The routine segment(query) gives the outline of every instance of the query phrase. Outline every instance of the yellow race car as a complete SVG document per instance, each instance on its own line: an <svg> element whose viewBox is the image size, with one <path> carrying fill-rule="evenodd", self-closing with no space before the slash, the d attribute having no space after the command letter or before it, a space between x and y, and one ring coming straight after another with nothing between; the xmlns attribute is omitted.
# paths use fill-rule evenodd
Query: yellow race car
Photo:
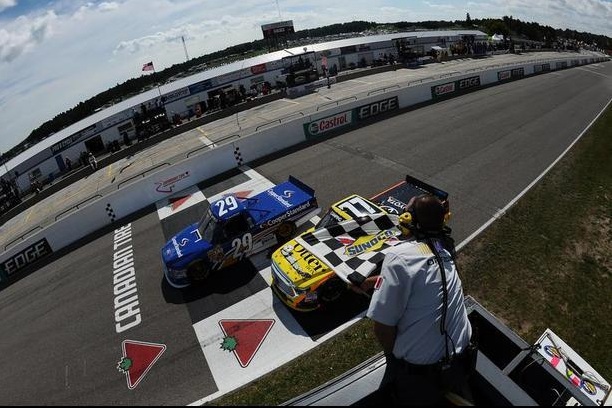
<svg viewBox="0 0 612 408"><path fill-rule="evenodd" d="M431 193L437 196L444 202L447 209L447 219L450 214L448 210L448 193L408 176L404 180L370 199L355 194L334 203L321 219L316 226L278 248L272 255L272 289L283 303L297 311L312 311L338 300L347 289L349 282L358 282L373 274L379 273L386 250L408 238L399 226L399 216L405 210L410 198L425 193Z"/></svg>

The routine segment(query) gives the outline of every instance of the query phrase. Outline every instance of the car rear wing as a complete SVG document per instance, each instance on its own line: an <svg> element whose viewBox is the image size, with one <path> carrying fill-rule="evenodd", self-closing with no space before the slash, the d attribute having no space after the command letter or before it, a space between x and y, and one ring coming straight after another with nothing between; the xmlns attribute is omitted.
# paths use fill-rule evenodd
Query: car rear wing
<svg viewBox="0 0 612 408"><path fill-rule="evenodd" d="M448 193L427 183L424 182L409 175L406 175L405 182L423 190L425 194L426 193L430 193L438 197L441 201L445 201L448 197Z"/></svg>
<svg viewBox="0 0 612 408"><path fill-rule="evenodd" d="M405 180L394 185L371 198L371 200L377 204L387 212L393 214L400 214L405 211L407 205L411 198L427 193L432 194L440 199L444 204L448 213L448 193L438 188L407 174Z"/></svg>
<svg viewBox="0 0 612 408"><path fill-rule="evenodd" d="M289 182L295 185L301 189L301 190L310 195L314 197L315 193L314 189L304 183L298 179L290 175L288 179Z"/></svg>

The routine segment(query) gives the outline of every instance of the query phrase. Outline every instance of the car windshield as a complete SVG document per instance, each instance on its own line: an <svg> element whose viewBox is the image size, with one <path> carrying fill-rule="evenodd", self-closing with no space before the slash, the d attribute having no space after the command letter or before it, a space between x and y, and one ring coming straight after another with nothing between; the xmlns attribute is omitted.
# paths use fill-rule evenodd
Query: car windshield
<svg viewBox="0 0 612 408"><path fill-rule="evenodd" d="M200 221L198 225L198 230L203 240L208 242L212 242L213 236L216 224L216 219L214 218L209 210L205 214Z"/></svg>
<svg viewBox="0 0 612 408"><path fill-rule="evenodd" d="M325 228L334 225L338 224L342 219L339 215L334 212L333 209L330 208L316 225L315 228Z"/></svg>

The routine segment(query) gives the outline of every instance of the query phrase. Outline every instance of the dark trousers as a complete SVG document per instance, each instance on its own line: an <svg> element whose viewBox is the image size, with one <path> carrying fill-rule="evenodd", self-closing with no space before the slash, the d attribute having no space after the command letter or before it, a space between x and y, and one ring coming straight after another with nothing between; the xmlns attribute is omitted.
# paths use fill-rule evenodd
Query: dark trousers
<svg viewBox="0 0 612 408"><path fill-rule="evenodd" d="M469 364L462 359L458 359L444 371L439 364L425 365L415 365L388 355L386 369L381 385L390 393L389 398L394 405L412 406L417 405L446 405L445 395L449 392L455 393L469 400L473 399L468 382L471 371Z"/></svg>

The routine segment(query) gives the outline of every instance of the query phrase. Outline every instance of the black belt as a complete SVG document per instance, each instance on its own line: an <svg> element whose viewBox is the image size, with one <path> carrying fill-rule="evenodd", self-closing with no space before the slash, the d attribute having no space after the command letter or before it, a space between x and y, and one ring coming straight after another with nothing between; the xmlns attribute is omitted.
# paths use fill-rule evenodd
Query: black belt
<svg viewBox="0 0 612 408"><path fill-rule="evenodd" d="M406 372L410 374L420 375L433 374L438 370L440 366L439 363L429 364L414 364L406 361L402 359L394 358L400 368Z"/></svg>
<svg viewBox="0 0 612 408"><path fill-rule="evenodd" d="M446 365L441 361L436 363L430 364L414 364L407 361L403 359L399 359L394 356L392 356L395 361L402 370L409 374L421 375L434 374L438 373L443 365ZM452 364L460 364L462 365L468 363L469 357L469 353L465 352L456 354L454 360L453 358Z"/></svg>

